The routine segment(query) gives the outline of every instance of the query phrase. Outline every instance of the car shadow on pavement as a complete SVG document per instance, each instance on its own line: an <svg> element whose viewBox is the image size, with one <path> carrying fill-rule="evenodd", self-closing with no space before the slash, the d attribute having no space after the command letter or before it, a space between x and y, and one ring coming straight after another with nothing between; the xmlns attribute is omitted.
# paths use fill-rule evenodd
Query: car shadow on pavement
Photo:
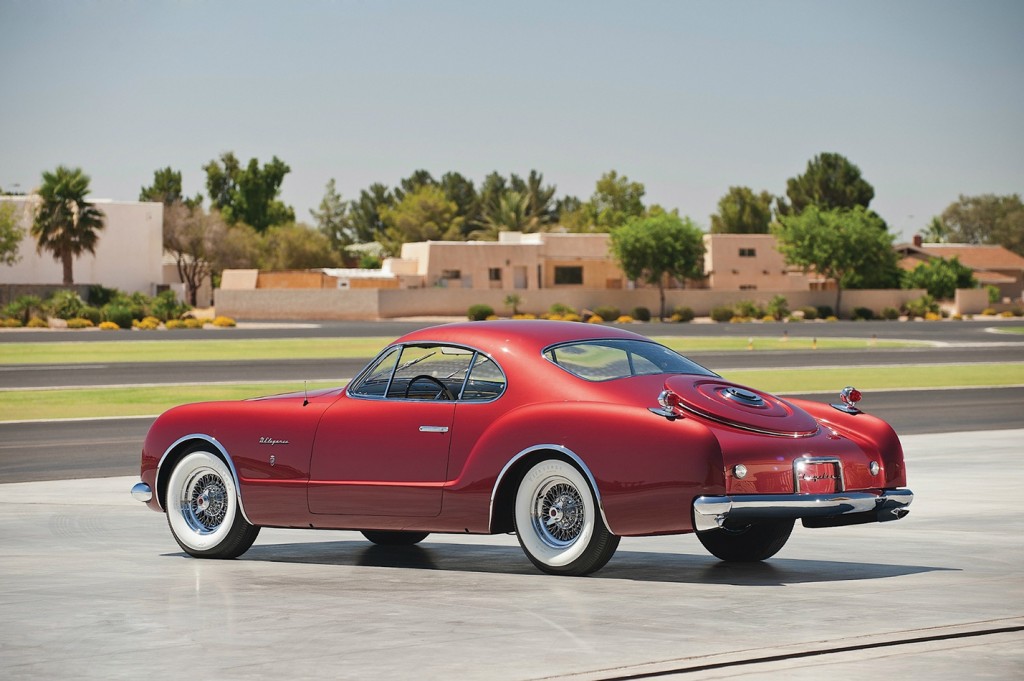
<svg viewBox="0 0 1024 681"><path fill-rule="evenodd" d="M678 553L627 551L619 550L606 567L590 577L598 579L617 579L657 583L706 583L753 586L781 586L799 584L878 579L956 569L931 566L777 558L755 563L724 563L709 555ZM504 574L536 575L540 572L530 563L518 547L481 544L450 544L427 541L419 545L404 547L379 546L359 541L338 541L255 545L239 560L309 564Z"/></svg>

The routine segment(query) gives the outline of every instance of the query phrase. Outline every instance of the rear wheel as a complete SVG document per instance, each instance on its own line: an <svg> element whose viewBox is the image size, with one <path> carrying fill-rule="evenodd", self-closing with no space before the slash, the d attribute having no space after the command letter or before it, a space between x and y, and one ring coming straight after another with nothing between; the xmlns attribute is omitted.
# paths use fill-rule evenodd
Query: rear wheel
<svg viewBox="0 0 1024 681"><path fill-rule="evenodd" d="M723 528L697 533L698 538L709 552L723 561L738 562L752 562L761 561L771 557L781 550L789 538L794 525L794 520L759 521L738 529Z"/></svg>
<svg viewBox="0 0 1024 681"><path fill-rule="evenodd" d="M226 559L236 558L250 548L259 533L259 528L248 523L242 514L232 475L223 460L211 452L198 450L186 455L173 469L167 488L166 510L169 527L179 546L189 554L196 557Z"/></svg>
<svg viewBox="0 0 1024 681"><path fill-rule="evenodd" d="M425 539L430 534L426 532L404 531L374 531L366 530L361 532L366 539L375 544L385 546L405 546L414 545Z"/></svg>
<svg viewBox="0 0 1024 681"><path fill-rule="evenodd" d="M529 469L521 482L515 499L514 518L517 535L524 552L534 565L544 572L560 575L585 575L597 571L609 561L618 546L619 537L611 534L605 525L598 510L594 494L587 481L577 468L562 459L547 459L537 463Z"/></svg>

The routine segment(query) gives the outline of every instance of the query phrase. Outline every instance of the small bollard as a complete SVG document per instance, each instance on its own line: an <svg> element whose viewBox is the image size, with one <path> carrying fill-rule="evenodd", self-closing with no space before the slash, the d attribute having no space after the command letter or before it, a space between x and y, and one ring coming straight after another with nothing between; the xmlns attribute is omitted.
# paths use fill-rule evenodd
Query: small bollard
<svg viewBox="0 0 1024 681"><path fill-rule="evenodd" d="M816 336L815 338L812 339L812 350L816 350L818 349Z"/></svg>
<svg viewBox="0 0 1024 681"><path fill-rule="evenodd" d="M748 343L747 350L751 352L754 348L753 342L753 338L752 337L748 337Z"/></svg>
<svg viewBox="0 0 1024 681"><path fill-rule="evenodd" d="M788 342L788 330L784 330L783 336L781 340L781 342L785 343Z"/></svg>
<svg viewBox="0 0 1024 681"><path fill-rule="evenodd" d="M872 347L875 347L877 344L877 334L872 334L872 336L869 344L871 348Z"/></svg>

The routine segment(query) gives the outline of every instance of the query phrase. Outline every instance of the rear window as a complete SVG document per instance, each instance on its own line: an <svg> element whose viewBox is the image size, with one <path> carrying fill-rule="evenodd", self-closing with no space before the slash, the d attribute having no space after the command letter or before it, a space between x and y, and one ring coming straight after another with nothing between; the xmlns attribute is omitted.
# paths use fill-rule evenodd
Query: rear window
<svg viewBox="0 0 1024 681"><path fill-rule="evenodd" d="M572 374L589 381L605 381L632 376L671 373L717 376L714 373L671 350L654 342L634 340L590 340L562 344L548 348L542 353L546 359Z"/></svg>

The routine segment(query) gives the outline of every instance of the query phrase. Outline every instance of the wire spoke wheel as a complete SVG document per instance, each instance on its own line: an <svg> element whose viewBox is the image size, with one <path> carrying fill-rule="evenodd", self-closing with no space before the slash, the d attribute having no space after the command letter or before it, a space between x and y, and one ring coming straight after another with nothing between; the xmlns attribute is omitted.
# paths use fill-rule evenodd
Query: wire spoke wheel
<svg viewBox="0 0 1024 681"><path fill-rule="evenodd" d="M587 575L603 567L616 551L619 538L609 532L602 519L594 493L584 475L573 464L561 459L546 459L538 462L527 470L519 486L515 501L514 516L516 531L520 544L528 558L541 570L552 574L571 575Z"/></svg>
<svg viewBox="0 0 1024 681"><path fill-rule="evenodd" d="M167 520L173 536L181 548L192 556L212 558L234 558L245 552L255 540L260 528L250 524L242 514L233 477L225 462L219 457L208 451L198 450L187 454L175 465L168 482L166 498Z"/></svg>

